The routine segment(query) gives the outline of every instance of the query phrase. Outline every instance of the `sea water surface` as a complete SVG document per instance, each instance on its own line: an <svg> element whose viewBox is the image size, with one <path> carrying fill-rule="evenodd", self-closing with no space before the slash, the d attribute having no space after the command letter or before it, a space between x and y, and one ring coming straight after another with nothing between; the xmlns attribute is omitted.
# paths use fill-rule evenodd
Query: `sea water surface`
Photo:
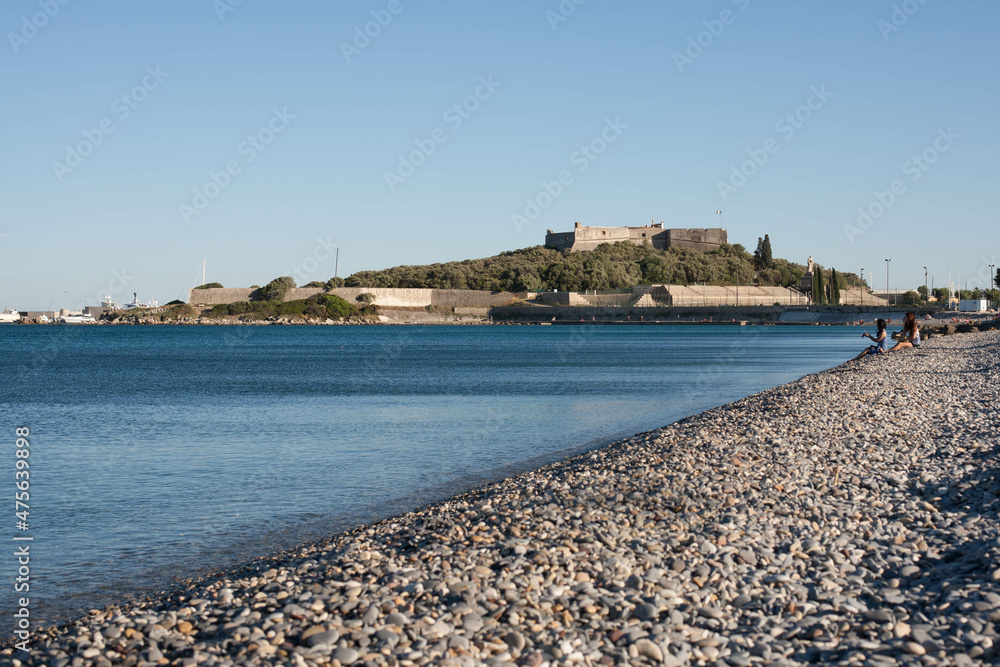
<svg viewBox="0 0 1000 667"><path fill-rule="evenodd" d="M839 364L864 348L857 328L800 326L506 326L480 327L338 326L331 327L61 326L0 326L4 381L0 386L0 420L7 435L7 472L0 475L0 494L14 498L15 426L30 427L30 529L32 602L35 621L55 621L120 599L122 594L139 594L439 500L491 480L562 458ZM7 586L0 603L4 618L15 605L15 593ZM11 499L4 533L17 534Z"/></svg>

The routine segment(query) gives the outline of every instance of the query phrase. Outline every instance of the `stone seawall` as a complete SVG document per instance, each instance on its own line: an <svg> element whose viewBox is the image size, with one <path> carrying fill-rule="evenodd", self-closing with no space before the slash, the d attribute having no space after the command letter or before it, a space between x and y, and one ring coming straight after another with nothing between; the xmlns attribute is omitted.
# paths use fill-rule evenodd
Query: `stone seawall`
<svg viewBox="0 0 1000 667"><path fill-rule="evenodd" d="M453 307L471 307L486 308L497 306L510 305L524 299L528 295L505 292L493 292L469 290L459 290L353 287L331 289L332 293L354 304L358 294L367 293L374 295L376 305L386 307L425 307L430 306ZM254 290L250 288L214 288L212 289L190 290L187 302L193 305L204 305L208 306L249 300ZM319 288L297 288L289 291L285 298L286 301L305 299L325 290Z"/></svg>

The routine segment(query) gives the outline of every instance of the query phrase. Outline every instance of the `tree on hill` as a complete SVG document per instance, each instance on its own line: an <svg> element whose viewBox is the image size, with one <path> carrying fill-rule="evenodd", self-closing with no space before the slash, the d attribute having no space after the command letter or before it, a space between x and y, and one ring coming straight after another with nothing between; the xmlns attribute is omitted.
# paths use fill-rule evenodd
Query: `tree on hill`
<svg viewBox="0 0 1000 667"><path fill-rule="evenodd" d="M839 305L841 295L839 282L840 284L839 275L835 269L831 268L830 289L830 298L829 300L832 305Z"/></svg>
<svg viewBox="0 0 1000 667"><path fill-rule="evenodd" d="M753 260L754 268L758 270L771 269L775 264L769 236L767 234L762 238L758 237L758 242L754 253Z"/></svg>
<svg viewBox="0 0 1000 667"><path fill-rule="evenodd" d="M259 301L283 301L288 292L296 287L296 283L294 279L287 276L283 276L273 280L263 287L258 290Z"/></svg>
<svg viewBox="0 0 1000 667"><path fill-rule="evenodd" d="M825 305L827 302L825 287L823 275L823 271L817 266L813 280L813 300L816 305Z"/></svg>
<svg viewBox="0 0 1000 667"><path fill-rule="evenodd" d="M201 285L192 289L198 290L218 288L223 288L223 284L216 282L213 282Z"/></svg>
<svg viewBox="0 0 1000 667"><path fill-rule="evenodd" d="M570 291L627 289L637 284L679 284L704 283L717 285L743 283L745 274L754 275L754 258L742 246L725 244L709 253L683 248L658 249L624 242L602 245L591 251L568 253L540 246L505 252L492 257L420 266L399 266L379 271L362 271L349 276L344 282L346 287L426 288L524 292L548 290ZM783 259L772 259L771 267L757 270L757 279L762 286L798 285L806 267ZM849 284L858 284L857 276L847 274L840 277Z"/></svg>

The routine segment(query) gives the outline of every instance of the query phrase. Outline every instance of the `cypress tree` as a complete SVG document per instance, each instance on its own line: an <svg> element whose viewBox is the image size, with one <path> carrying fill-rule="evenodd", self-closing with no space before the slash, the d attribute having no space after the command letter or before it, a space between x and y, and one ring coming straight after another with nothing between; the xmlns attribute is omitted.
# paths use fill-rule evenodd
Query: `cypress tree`
<svg viewBox="0 0 1000 667"><path fill-rule="evenodd" d="M830 301L831 305L839 305L840 301L840 295L839 276L835 269L831 268Z"/></svg>
<svg viewBox="0 0 1000 667"><path fill-rule="evenodd" d="M813 294L813 300L816 305L826 305L826 298L825 287L822 270L818 266L816 272L814 273Z"/></svg>
<svg viewBox="0 0 1000 667"><path fill-rule="evenodd" d="M758 236L758 242L754 253L753 260L754 268L758 270L764 268L763 258L764 252L764 241Z"/></svg>
<svg viewBox="0 0 1000 667"><path fill-rule="evenodd" d="M768 269L773 268L774 264L771 243L769 239L769 235L765 234L761 247L761 262L764 268Z"/></svg>

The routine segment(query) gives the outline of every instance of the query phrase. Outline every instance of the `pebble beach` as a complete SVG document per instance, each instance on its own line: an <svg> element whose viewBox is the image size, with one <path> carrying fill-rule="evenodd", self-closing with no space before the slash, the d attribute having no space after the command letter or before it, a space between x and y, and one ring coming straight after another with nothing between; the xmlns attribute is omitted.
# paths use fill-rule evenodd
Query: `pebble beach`
<svg viewBox="0 0 1000 667"><path fill-rule="evenodd" d="M1000 331L934 337L919 348L849 363L426 508L250 563L129 606L110 607L56 628L34 631L27 654L8 641L0 652L0 663L17 665L530 665L783 665L787 664L952 665L991 663L998 659L1000 613L1000 475L994 462L1000 445Z"/></svg>

